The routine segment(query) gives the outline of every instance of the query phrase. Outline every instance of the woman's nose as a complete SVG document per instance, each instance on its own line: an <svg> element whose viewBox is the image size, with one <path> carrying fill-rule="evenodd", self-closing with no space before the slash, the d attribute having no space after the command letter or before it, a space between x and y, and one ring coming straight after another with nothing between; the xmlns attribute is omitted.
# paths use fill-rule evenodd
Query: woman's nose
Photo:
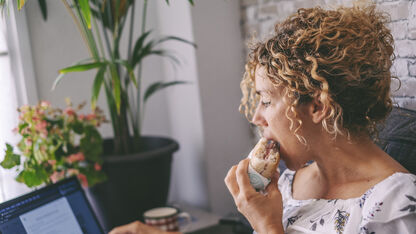
<svg viewBox="0 0 416 234"><path fill-rule="evenodd" d="M259 104L256 109L253 117L251 122L256 125L259 126L263 126L263 127L267 126L267 122L265 118L264 119L263 115L260 104Z"/></svg>

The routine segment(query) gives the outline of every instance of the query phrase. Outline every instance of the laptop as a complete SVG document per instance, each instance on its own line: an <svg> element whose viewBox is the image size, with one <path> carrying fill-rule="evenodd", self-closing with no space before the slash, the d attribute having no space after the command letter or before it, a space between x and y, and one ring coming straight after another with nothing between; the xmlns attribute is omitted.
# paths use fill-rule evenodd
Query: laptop
<svg viewBox="0 0 416 234"><path fill-rule="evenodd" d="M97 219L87 199L85 194L76 177L72 177L51 185L47 186L14 199L0 204L0 234L81 234L103 234L104 232Z"/></svg>

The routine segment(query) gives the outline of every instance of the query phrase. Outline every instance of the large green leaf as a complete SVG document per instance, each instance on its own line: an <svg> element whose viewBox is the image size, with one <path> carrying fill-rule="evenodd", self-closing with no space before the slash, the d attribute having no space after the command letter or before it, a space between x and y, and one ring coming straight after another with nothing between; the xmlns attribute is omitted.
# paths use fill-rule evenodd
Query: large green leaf
<svg viewBox="0 0 416 234"><path fill-rule="evenodd" d="M166 50L161 49L157 49L157 50L153 49L156 45L168 40L176 40L187 43L191 45L196 47L196 44L181 38L172 36L167 37L163 38L156 42L152 41L149 42L145 45L139 50L136 50L133 54L133 56L132 65L135 66L142 61L144 57L151 55L158 55L163 57L167 57L171 59L178 64L180 63L178 59Z"/></svg>
<svg viewBox="0 0 416 234"><path fill-rule="evenodd" d="M46 181L48 176L45 170L40 168L35 169L28 169L21 171L16 179L19 182L25 183L28 187L32 187L41 185L44 181Z"/></svg>
<svg viewBox="0 0 416 234"><path fill-rule="evenodd" d="M160 82L160 81L152 84L146 89L144 97L144 102L153 94L157 91L171 86L181 84L185 84L189 82L184 81L180 81L164 82Z"/></svg>
<svg viewBox="0 0 416 234"><path fill-rule="evenodd" d="M91 161L102 163L102 156L101 158L102 150L102 139L98 131L92 126L86 126L84 129L84 135L80 140L80 144L81 150L84 154L86 158L87 159Z"/></svg>
<svg viewBox="0 0 416 234"><path fill-rule="evenodd" d="M114 132L117 132L120 127L119 126L117 119L117 109L113 95L112 91L111 90L110 82L108 82L104 81L104 88L106 95L105 95L109 108L109 113L111 116L110 120L111 118L112 125Z"/></svg>
<svg viewBox="0 0 416 234"><path fill-rule="evenodd" d="M84 18L85 22L90 30L91 28L91 10L89 4L89 0L78 0L80 9L81 9L81 13L83 18Z"/></svg>
<svg viewBox="0 0 416 234"><path fill-rule="evenodd" d="M62 79L66 73L75 72L80 72L96 68L98 68L105 65L105 63L99 62L95 62L91 63L81 64L83 62L92 60L90 59L92 58L88 58L77 63L76 65L72 65L68 67L64 68L59 71L60 74L59 75L55 80L52 86L52 90L54 90L58 84Z"/></svg>
<svg viewBox="0 0 416 234"><path fill-rule="evenodd" d="M106 65L106 63L100 62L92 62L94 63L80 64L64 68L59 71L62 75L62 73L76 72L80 72L90 70L96 68L103 67L101 66Z"/></svg>
<svg viewBox="0 0 416 234"><path fill-rule="evenodd" d="M133 66L135 66L141 62L143 58L150 54L154 45L154 41L150 41L139 50L138 49L137 53L133 53L133 58L132 62Z"/></svg>
<svg viewBox="0 0 416 234"><path fill-rule="evenodd" d="M16 154L13 153L13 148L10 144L6 144L7 149L5 151L5 155L4 159L0 164L3 168L9 169L14 167L15 166L20 165L20 156Z"/></svg>
<svg viewBox="0 0 416 234"><path fill-rule="evenodd" d="M177 64L180 64L180 61L171 53L166 50L153 50L148 53L148 55L154 54L155 55L156 55L169 58L174 62Z"/></svg>
<svg viewBox="0 0 416 234"><path fill-rule="evenodd" d="M96 103L99 96L100 91L104 80L104 76L107 66L102 66L98 71L94 80L93 89L91 100L91 104L93 110L94 109L96 108Z"/></svg>
<svg viewBox="0 0 416 234"><path fill-rule="evenodd" d="M68 125L73 129L73 130L75 133L80 135L83 134L84 130L84 125L79 121L75 121L72 123Z"/></svg>
<svg viewBox="0 0 416 234"><path fill-rule="evenodd" d="M106 174L102 171L97 171L94 169L87 170L83 168L80 168L80 173L85 174L87 178L89 188L90 187L91 187L98 183L105 181L107 178Z"/></svg>
<svg viewBox="0 0 416 234"><path fill-rule="evenodd" d="M194 1L192 0L188 0L188 2L192 5L194 5ZM168 5L169 5L169 0L165 0Z"/></svg>
<svg viewBox="0 0 416 234"><path fill-rule="evenodd" d="M137 55L143 48L143 46L144 42L148 36L151 32L151 30L148 31L144 33L137 39L133 48L132 58L133 57L134 59L135 55Z"/></svg>
<svg viewBox="0 0 416 234"><path fill-rule="evenodd" d="M54 90L58 84L59 83L66 73L60 73L56 79L55 80L52 86L51 90ZM94 60L91 58L86 58L88 59L84 59L75 63L68 67L76 66L74 65L78 65Z"/></svg>
<svg viewBox="0 0 416 234"><path fill-rule="evenodd" d="M112 85L114 98L117 110L117 113L120 113L121 101L121 87L120 78L117 71L115 64L111 63L109 65L111 73L112 79Z"/></svg>
<svg viewBox="0 0 416 234"><path fill-rule="evenodd" d="M173 36L167 36L165 37L164 37L158 40L155 44L156 45L162 43L166 41L173 40L185 43L191 45L196 48L197 48L197 45L194 43L190 41L179 37Z"/></svg>
<svg viewBox="0 0 416 234"><path fill-rule="evenodd" d="M127 62L129 61L123 60L115 60L116 63L120 64L125 67L129 75L130 80L135 84L135 85L137 89L137 82L136 78L134 74L134 70L132 66Z"/></svg>
<svg viewBox="0 0 416 234"><path fill-rule="evenodd" d="M47 19L47 7L46 0L38 0L38 1L41 11L43 18L46 22Z"/></svg>

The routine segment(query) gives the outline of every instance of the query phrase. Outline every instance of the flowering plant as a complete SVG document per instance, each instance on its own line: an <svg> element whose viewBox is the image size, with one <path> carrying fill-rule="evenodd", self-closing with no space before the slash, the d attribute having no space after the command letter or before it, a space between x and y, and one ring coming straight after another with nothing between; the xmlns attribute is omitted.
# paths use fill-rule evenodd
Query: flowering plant
<svg viewBox="0 0 416 234"><path fill-rule="evenodd" d="M164 81L160 80L151 82L148 87L143 86L143 61L150 56L161 56L167 58L175 65L180 65L180 60L171 52L160 46L169 41L175 41L188 44L196 48L193 42L174 36L153 37L152 31L146 28L148 4L149 0L138 1L132 0L61 0L62 3L74 21L89 53L89 57L59 70L60 74L54 82L53 87L57 85L67 73L96 70L91 96L91 106L94 108L100 93L104 91L114 136L114 153L120 155L141 151L139 142L142 138L142 123L146 105L149 98L159 91L171 86L188 83L184 81ZM39 0L39 4L43 17L47 20L47 1ZM16 0L14 5L20 10L28 0ZM4 9L13 1L9 0L0 0L0 8ZM141 14L136 11L136 4L142 4ZM139 16L141 26L136 26ZM190 4L194 4L194 0L187 0ZM170 0L165 0L166 4L170 4ZM129 39L122 41L122 37Z"/></svg>
<svg viewBox="0 0 416 234"><path fill-rule="evenodd" d="M102 157L102 139L100 134L97 130L101 123L106 121L104 116L101 110L97 108L91 113L86 115L76 113L83 108L84 103L73 109L71 102L67 99L67 108L64 110L53 108L48 102L44 101L35 106L31 106L25 105L18 109L20 113L18 127L13 130L22 137L17 146L22 155L15 154L13 148L10 144L6 144L5 156L4 160L0 163L2 167L8 169L16 167L19 173L16 179L19 182L25 183L29 188L43 184L50 184L67 177L73 176L77 176L84 187L91 186L106 179L105 174L101 171Z"/></svg>

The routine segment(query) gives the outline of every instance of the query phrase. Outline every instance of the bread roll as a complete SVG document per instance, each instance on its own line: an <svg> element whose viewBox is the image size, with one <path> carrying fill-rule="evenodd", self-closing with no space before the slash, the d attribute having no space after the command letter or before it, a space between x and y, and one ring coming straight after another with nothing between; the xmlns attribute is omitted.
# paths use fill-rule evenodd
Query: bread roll
<svg viewBox="0 0 416 234"><path fill-rule="evenodd" d="M280 156L278 149L278 143L274 141L270 140L269 141L265 138L261 138L255 146L252 151L250 159L250 164L253 169L267 179L271 179L275 172L279 164Z"/></svg>

